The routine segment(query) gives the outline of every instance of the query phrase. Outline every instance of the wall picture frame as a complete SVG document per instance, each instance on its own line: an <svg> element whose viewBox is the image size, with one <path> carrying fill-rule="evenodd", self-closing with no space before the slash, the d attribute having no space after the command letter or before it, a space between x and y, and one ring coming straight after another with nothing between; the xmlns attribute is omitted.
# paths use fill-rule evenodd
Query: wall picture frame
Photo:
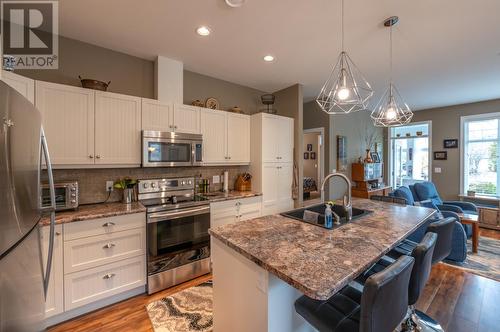
<svg viewBox="0 0 500 332"><path fill-rule="evenodd" d="M313 145L311 144L307 144L307 151L309 152L313 150Z"/></svg>
<svg viewBox="0 0 500 332"><path fill-rule="evenodd" d="M309 159L309 152L304 152L304 159L307 160Z"/></svg>
<svg viewBox="0 0 500 332"><path fill-rule="evenodd" d="M316 153L315 152L311 152L310 154L310 158L311 160L315 160L316 158Z"/></svg>
<svg viewBox="0 0 500 332"><path fill-rule="evenodd" d="M443 144L443 148L447 149L458 148L458 139L444 139Z"/></svg>
<svg viewBox="0 0 500 332"><path fill-rule="evenodd" d="M434 154L434 160L447 160L447 152L445 151L435 151Z"/></svg>
<svg viewBox="0 0 500 332"><path fill-rule="evenodd" d="M374 164L375 163L379 163L381 162L379 153L377 152L370 152L370 156Z"/></svg>

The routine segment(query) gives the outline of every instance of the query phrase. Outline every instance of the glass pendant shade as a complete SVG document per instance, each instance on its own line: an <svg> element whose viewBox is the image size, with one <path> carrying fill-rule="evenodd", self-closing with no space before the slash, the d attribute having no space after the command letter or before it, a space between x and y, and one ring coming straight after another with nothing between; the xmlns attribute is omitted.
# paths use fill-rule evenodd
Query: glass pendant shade
<svg viewBox="0 0 500 332"><path fill-rule="evenodd" d="M371 115L375 126L384 127L404 125L410 122L413 116L412 112L408 105L403 100L395 86L391 83L372 112Z"/></svg>
<svg viewBox="0 0 500 332"><path fill-rule="evenodd" d="M354 64L346 52L342 51L338 59L336 64L327 80L324 84L316 100L322 110L330 114L345 114L367 109L368 101L373 94L372 88Z"/></svg>

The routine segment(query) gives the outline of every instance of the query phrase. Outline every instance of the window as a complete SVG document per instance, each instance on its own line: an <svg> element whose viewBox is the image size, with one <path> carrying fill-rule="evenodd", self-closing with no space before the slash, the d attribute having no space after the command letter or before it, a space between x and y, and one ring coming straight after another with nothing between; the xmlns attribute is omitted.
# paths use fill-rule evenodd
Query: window
<svg viewBox="0 0 500 332"><path fill-rule="evenodd" d="M500 138L500 113L462 117L462 161L462 188L464 195L468 191L473 191L478 195L500 196L500 180L498 173L500 162L499 156Z"/></svg>

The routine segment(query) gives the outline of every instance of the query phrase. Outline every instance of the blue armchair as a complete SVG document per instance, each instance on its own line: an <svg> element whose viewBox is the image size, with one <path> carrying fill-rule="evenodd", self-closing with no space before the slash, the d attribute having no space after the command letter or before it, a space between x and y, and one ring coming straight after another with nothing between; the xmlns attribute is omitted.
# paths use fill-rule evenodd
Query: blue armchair
<svg viewBox="0 0 500 332"><path fill-rule="evenodd" d="M462 225L459 221L459 217L455 212L449 211L440 211L434 218L430 218L421 226L408 237L408 240L418 243L422 240L425 235L427 227L429 224L441 218L454 217L455 219L455 226L453 231L452 246L451 254L446 259L457 262L464 262L467 256L467 247L466 243L467 239L467 228L465 227L471 225ZM405 187L399 187L388 195L403 198L406 200L408 205L415 205L415 200L411 188ZM426 206L437 209L436 205Z"/></svg>
<svg viewBox="0 0 500 332"><path fill-rule="evenodd" d="M426 182L415 183L413 186L416 201L424 201L429 200L437 206L440 211L450 211L458 213L478 214L477 208L474 204L469 202L455 201L443 201L440 197L436 189L435 185L431 182L426 181Z"/></svg>

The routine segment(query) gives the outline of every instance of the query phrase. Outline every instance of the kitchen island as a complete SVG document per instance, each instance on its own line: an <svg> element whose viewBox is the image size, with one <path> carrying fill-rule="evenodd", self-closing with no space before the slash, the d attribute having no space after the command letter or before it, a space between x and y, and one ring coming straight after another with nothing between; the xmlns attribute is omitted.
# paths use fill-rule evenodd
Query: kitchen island
<svg viewBox="0 0 500 332"><path fill-rule="evenodd" d="M212 253L214 288L214 331L267 331L271 332L298 331L315 331L295 312L294 305L295 300L304 294L314 299L325 300L337 292L368 268L410 234L435 213L435 210L420 207L399 205L362 199L353 199L353 207L373 211L332 231L327 229L278 215L267 216L243 222L224 225L210 230L212 238Z"/></svg>

